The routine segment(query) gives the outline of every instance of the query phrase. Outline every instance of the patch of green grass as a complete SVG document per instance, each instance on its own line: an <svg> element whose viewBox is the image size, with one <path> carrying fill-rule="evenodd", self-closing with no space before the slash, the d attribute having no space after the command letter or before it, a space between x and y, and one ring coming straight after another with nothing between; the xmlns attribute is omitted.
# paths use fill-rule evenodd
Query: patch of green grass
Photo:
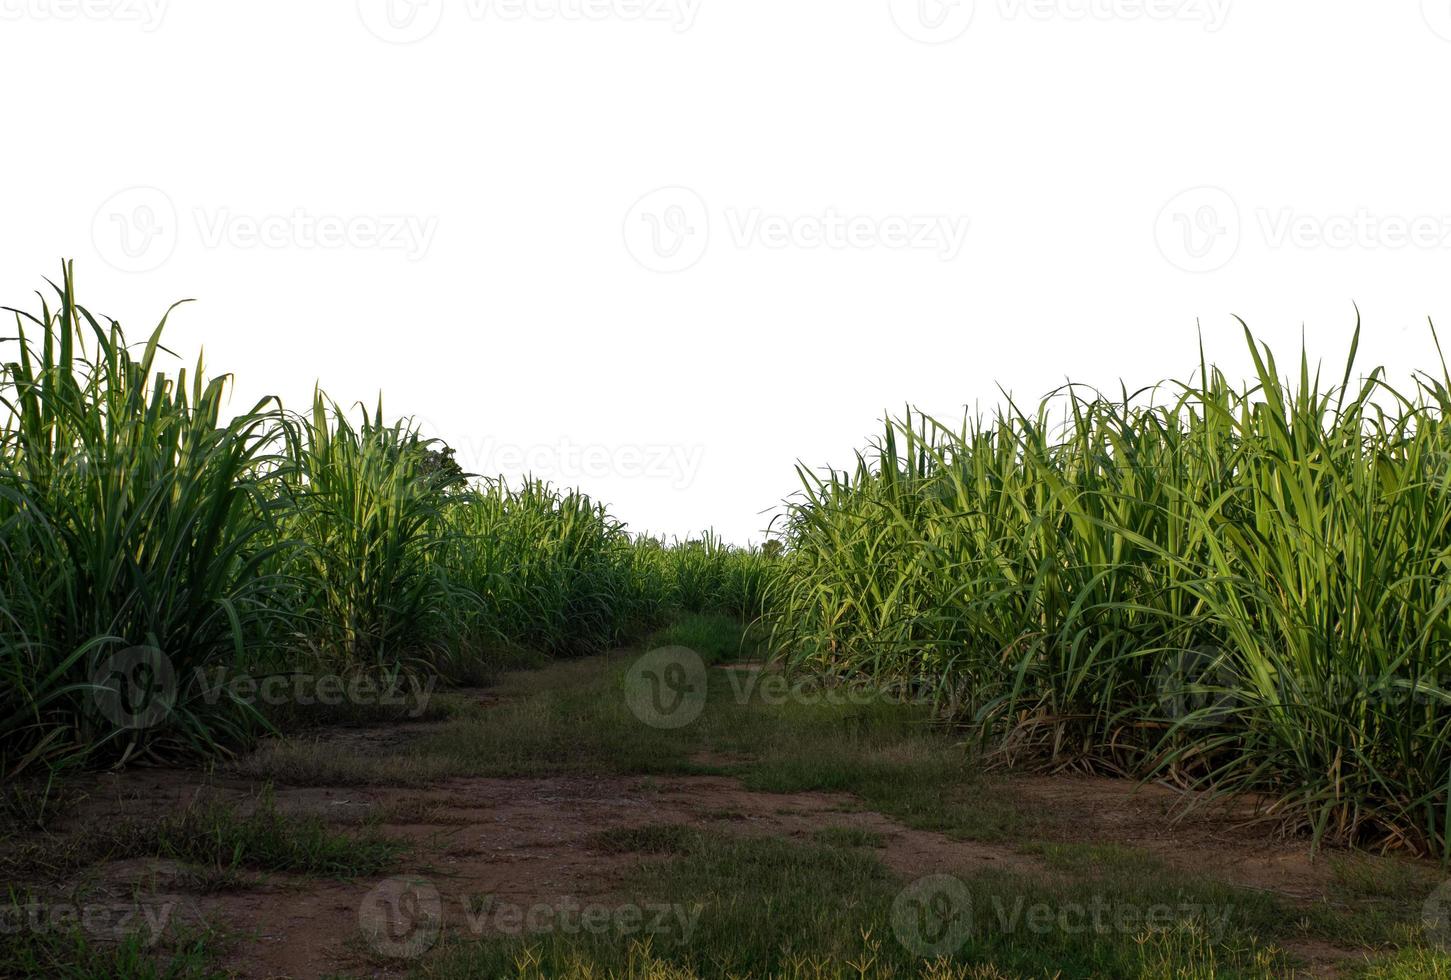
<svg viewBox="0 0 1451 980"><path fill-rule="evenodd" d="M105 861L157 855L156 825L134 819L121 819L103 823L89 823L66 833L21 839L0 852L0 880L17 882L60 879L75 872Z"/></svg>
<svg viewBox="0 0 1451 980"><path fill-rule="evenodd" d="M269 790L249 812L221 803L204 803L190 807L160 825L157 842L160 854L207 867L239 868L345 878L375 874L388 868L403 848L402 844L373 832L346 834L333 828L317 815L282 812Z"/></svg>
<svg viewBox="0 0 1451 980"><path fill-rule="evenodd" d="M177 860L193 866L201 881L232 888L244 883L240 871L272 871L343 878L374 874L388 868L402 849L402 845L371 830L358 834L340 832L315 815L283 812L268 790L249 807L210 799L194 802L179 811L150 820L132 818L87 824L72 833L28 841L0 856L0 874L9 880L57 879L104 861L149 857Z"/></svg>
<svg viewBox="0 0 1451 980"><path fill-rule="evenodd" d="M1336 858L1337 874L1347 875L1350 880L1314 902L1293 906L1240 904L1265 913L1255 921L1258 933L1280 939L1306 939L1369 948L1421 943L1420 907L1431 887L1425 883L1428 871L1390 858L1373 861L1365 856ZM1163 889L1187 876L1150 852L1118 844L1034 842L1022 845L1021 851L1038 856L1046 867L1087 888L1106 880L1119 882L1119 888L1138 881ZM1200 891L1238 891L1213 879L1197 879ZM1376 884L1371 868L1386 865L1387 876Z"/></svg>
<svg viewBox="0 0 1451 980"><path fill-rule="evenodd" d="M0 833L44 831L59 817L66 814L83 796L67 785L57 773L51 772L44 778L0 785Z"/></svg>
<svg viewBox="0 0 1451 980"><path fill-rule="evenodd" d="M1273 947L1262 946L1252 941L1245 943L1217 943L1200 925L1191 922L1179 924L1169 929L1146 934L1136 939L1137 957L1128 976L1141 980L1218 980L1267 980L1297 975L1282 952Z"/></svg>
<svg viewBox="0 0 1451 980"><path fill-rule="evenodd" d="M656 827L609 837L617 844L667 851L667 860L641 862L622 886L641 908L669 907L675 910L649 938L651 955L683 977L736 976L915 977L928 972L933 957L917 945L910 893L899 899L909 884L888 873L876 856L859 848L736 836L688 828ZM961 914L971 925L943 968L991 967L1001 976L1168 976L1269 977L1286 962L1257 938L1259 927L1286 913L1274 900L1255 893L1181 882L1104 879L1089 893L1076 884L991 871L960 880ZM450 942L417 968L420 977L516 976L519 962L533 963L540 976L560 976L584 963L596 968L596 976L630 975L631 941L648 937L613 930L469 939ZM821 974L797 973L805 964L820 964ZM1152 929L1143 924L1150 913L1163 919Z"/></svg>
<svg viewBox="0 0 1451 980"><path fill-rule="evenodd" d="M1451 980L1451 954L1442 949L1409 948L1375 960L1352 975L1360 980Z"/></svg>
<svg viewBox="0 0 1451 980"><path fill-rule="evenodd" d="M652 824L639 827L609 829L590 835L588 842L593 848L610 854L633 853L658 854L677 854L688 853L696 840L697 832L688 826L677 824Z"/></svg>
<svg viewBox="0 0 1451 980"><path fill-rule="evenodd" d="M0 976L46 978L66 980L222 980L229 975L216 966L219 953L216 934L206 929L175 930L160 936L151 935L145 926L118 936L92 936L80 924L61 929L0 928ZM24 916L26 898L12 893L9 904L0 906L0 916Z"/></svg>
<svg viewBox="0 0 1451 980"><path fill-rule="evenodd" d="M211 895L246 891L257 887L263 883L261 875L235 866L191 864L181 870L176 879L177 885L185 891L200 895Z"/></svg>
<svg viewBox="0 0 1451 980"><path fill-rule="evenodd" d="M1021 838L1032 820L983 778L968 752L935 727L929 709L881 698L832 699L781 687L761 687L771 675L756 671L713 669L707 673L707 700L700 718L681 728L654 728L632 712L624 691L631 667L641 654L637 651L553 664L543 670L505 675L494 690L501 700L396 747L374 749L290 740L270 740L234 767L244 775L295 785L426 785L454 775L538 777L567 774L669 775L730 774L741 776L748 788L771 792L823 791L856 795L867 805L919 829L942 831L959 837L993 841ZM651 646L686 645L708 660L737 655L742 645L743 627L723 617L695 615L652 637ZM704 752L731 756L729 765L697 761Z"/></svg>
<svg viewBox="0 0 1451 980"><path fill-rule="evenodd" d="M1033 842L1022 846L1021 851L1038 856L1047 868L1077 877L1101 877L1105 875L1114 875L1122 877L1165 875L1170 872L1162 860L1150 852L1119 844L1099 843Z"/></svg>
<svg viewBox="0 0 1451 980"><path fill-rule="evenodd" d="M624 694L627 672L638 654L611 656L552 668L533 678L516 678L500 692L504 699L471 719L454 722L420 738L413 747L419 755L449 759L459 772L483 776L537 776L580 773L673 774L709 771L690 762L690 755L702 745L699 729L665 730L649 726L632 713Z"/></svg>
<svg viewBox="0 0 1451 980"><path fill-rule="evenodd" d="M815 842L826 846L855 848L879 848L885 846L886 838L880 833L862 828L842 826L818 828L811 836Z"/></svg>
<svg viewBox="0 0 1451 980"><path fill-rule="evenodd" d="M606 659L609 667L602 671L596 662L551 670L522 690L520 700L495 706L476 719L456 724L419 741L419 752L458 760L461 769L480 775L523 775L599 771L627 774L681 774L723 772L740 775L749 788L773 792L819 791L853 793L870 805L918 827L993 841L1017 835L1027 816L990 790L966 751L936 729L926 708L892 703L889 699L833 702L823 698L798 699L790 689L764 694L758 672L719 669L708 673L708 699L701 717L683 729L653 729L630 712L622 692L625 675L634 655ZM690 761L694 755L707 751L739 758L741 762L719 767ZM682 631L699 631L715 617L696 617ZM656 636L682 641L685 633Z"/></svg>
<svg viewBox="0 0 1451 980"><path fill-rule="evenodd" d="M368 826L377 827L391 824L466 825L473 821L468 812L449 812L453 809L447 799L434 799L409 796L383 803L362 812L357 822Z"/></svg>
<svg viewBox="0 0 1451 980"><path fill-rule="evenodd" d="M1371 948L1401 947L1418 948L1436 938L1426 935L1423 922L1423 904L1443 879L1433 868L1401 858L1360 854L1338 854L1328 858L1335 880L1326 894L1305 909L1299 926L1304 934L1338 943Z"/></svg>
<svg viewBox="0 0 1451 980"><path fill-rule="evenodd" d="M668 775L729 774L741 776L748 788L771 792L836 791L860 797L864 804L919 828L990 841L1020 838L1033 821L980 774L970 753L936 728L928 708L878 699L837 701L762 694L756 672L712 668L707 675L707 700L701 716L683 728L654 728L632 712L624 690L638 651L551 665L542 671L506 676L495 691L502 700L393 749L368 750L287 740L268 743L236 766L245 775L304 785L425 785L453 775L537 777L568 774ZM733 624L734 639L711 646L701 636L712 629L725 636L719 617L696 616L685 619L679 633L657 634L657 639L694 638L713 655L737 642L742 628ZM718 765L696 760L703 753L725 754L738 761Z"/></svg>
<svg viewBox="0 0 1451 980"><path fill-rule="evenodd" d="M524 947L508 972L499 975L499 980L714 980L715 974L703 974L670 962L655 953L649 941L631 943L622 966L605 971L585 954L573 953L563 963L551 958L548 963L538 948ZM871 964L844 963L801 959L793 961L769 980L860 980ZM923 965L920 971L905 975L904 980L1015 980L990 965L956 966L942 961ZM887 980L897 975L889 973L876 973L868 975ZM741 975L732 980L756 980L750 975Z"/></svg>
<svg viewBox="0 0 1451 980"><path fill-rule="evenodd" d="M869 808L894 817L914 828L944 832L956 837L990 841L1016 839L1032 828L1033 819L983 777L971 754L935 728L926 708L883 700L858 703L800 702L789 698L782 704L765 703L744 694L740 677L712 676L712 697L702 722L713 748L748 756L753 760L737 768L747 788L770 792L832 792L854 794Z"/></svg>
<svg viewBox="0 0 1451 980"><path fill-rule="evenodd" d="M1371 858L1365 855L1341 854L1330 857L1330 865L1336 882L1346 895L1370 898L1381 898L1419 902L1439 884L1440 875L1428 867L1407 860L1390 857Z"/></svg>
<svg viewBox="0 0 1451 980"><path fill-rule="evenodd" d="M722 821L741 821L747 819L746 814L739 810L728 808L709 809L701 815L707 819Z"/></svg>
<svg viewBox="0 0 1451 980"><path fill-rule="evenodd" d="M650 649L665 647L684 647L697 652L708 665L729 662L756 657L761 653L760 639L733 617L716 614L694 613L683 615L666 627L651 634L644 647Z"/></svg>
<svg viewBox="0 0 1451 980"><path fill-rule="evenodd" d="M294 786L374 786L419 787L433 784L461 772L463 766L446 757L420 753L410 746L371 749L303 738L282 738L265 740L253 751L235 761L229 768L229 772L256 780Z"/></svg>
<svg viewBox="0 0 1451 980"><path fill-rule="evenodd" d="M296 774L276 763L257 772L287 782L314 780L319 783L388 782L391 772L405 785L416 785L426 772L489 776L536 776L593 773L629 775L733 774L741 776L748 788L772 792L826 791L856 794L868 805L916 827L984 840L1008 839L1020 834L1028 818L980 777L968 753L932 727L926 708L882 702L832 704L764 701L749 692L746 672L718 669L707 672L708 699L700 717L686 727L654 728L632 713L624 693L629 669L639 654L624 654L551 668L534 677L517 677L500 693L505 699L478 714L422 736L396 757L370 755L353 760L329 747ZM743 761L719 766L694 760L703 752L726 753Z"/></svg>
<svg viewBox="0 0 1451 980"><path fill-rule="evenodd" d="M1054 888L1070 895L1110 897L1129 908L1146 909L1159 907L1204 909L1207 919L1194 921L1196 928L1215 934L1263 942L1293 936L1294 907L1272 894L1182 872L1147 851L1115 844L1051 844L1025 849L1037 853L1051 877ZM1225 916L1224 922L1216 926L1211 920L1214 914ZM1190 931L1178 939L1189 941L1195 938Z"/></svg>
<svg viewBox="0 0 1451 980"><path fill-rule="evenodd" d="M287 732L314 728L363 727L441 721L467 715L478 710L478 705L459 695L437 690L437 678L397 677L373 677L359 674L357 680L349 678L344 683L371 684L377 693L355 699L348 697L317 697L304 682L298 682L299 697L291 698L265 708L264 715L278 731Z"/></svg>
<svg viewBox="0 0 1451 980"><path fill-rule="evenodd" d="M493 643L481 648L463 642L456 653L448 653L435 658L435 663L441 675L453 686L486 688L495 686L511 672L542 669L550 664L551 658L545 653L513 644Z"/></svg>

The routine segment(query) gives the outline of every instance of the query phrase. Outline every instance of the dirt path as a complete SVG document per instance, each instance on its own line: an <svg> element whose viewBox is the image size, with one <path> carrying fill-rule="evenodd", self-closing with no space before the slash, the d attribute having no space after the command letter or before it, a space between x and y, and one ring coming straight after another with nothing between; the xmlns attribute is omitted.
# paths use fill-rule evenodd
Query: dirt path
<svg viewBox="0 0 1451 980"><path fill-rule="evenodd" d="M455 778L421 791L376 788L278 787L276 801L284 811L319 814L331 822L357 824L381 818L381 829L411 842L401 875L419 875L436 887L442 900L445 932L463 930L469 898L486 895L522 906L622 899L621 881L641 855L606 853L590 844L591 835L608 830L676 823L734 833L808 840L823 828L852 828L874 834L883 864L905 879L946 872L965 877L991 869L1050 876L1054 873L1041 857L1014 846L955 840L938 833L912 829L841 794L753 792L728 776L656 777ZM1187 871L1309 902L1324 892L1332 875L1325 860L1313 860L1303 842L1278 841L1237 825L1227 813L1210 811L1173 824L1167 818L1178 794L1110 779L1056 777L1007 780L1002 787L1029 805L1051 811L1059 840L1090 842L1139 847ZM401 975L406 967L371 956L359 936L359 911L377 879L348 882L273 874L250 889L181 896L182 916L225 925L236 941L226 967L248 978L311 977L340 972L381 977ZM246 801L258 787L242 780L204 781L196 771L155 770L100 777L85 808L94 818L178 807L203 792ZM116 862L96 874L118 896L140 885L156 892L177 892L178 867L168 861ZM1294 950L1327 976L1358 954L1323 944L1302 944Z"/></svg>
<svg viewBox="0 0 1451 980"><path fill-rule="evenodd" d="M862 809L850 796L818 793L764 794L743 789L736 779L722 777L560 778L453 779L425 791L406 791L372 788L277 788L277 804L286 811L315 813L343 823L362 822L376 811L388 812L381 829L411 842L404 875L421 875L439 889L445 911L445 928L461 928L463 915L450 915L472 896L489 895L524 907L570 898L583 902L622 899L620 880L640 855L603 853L588 842L598 832L667 823L704 827L740 834L808 839L820 828L847 827L881 834L883 863L904 877L947 872L969 875L984 868L1042 871L1039 861L1010 848L953 840L940 834L910 829L887 817ZM357 940L359 908L377 881L346 883L272 873L264 883L241 891L186 897L186 916L226 924L239 941L227 967L248 978L313 977L344 970L382 978L402 970L372 960ZM256 788L238 781L221 781L204 788L193 772L167 770L108 777L103 812L117 816L116 799L126 799L125 811L144 812L179 806L198 791L247 799ZM119 894L138 881L169 885L179 870L173 862L125 861L109 865L102 878Z"/></svg>
<svg viewBox="0 0 1451 980"><path fill-rule="evenodd" d="M632 901L627 880L649 854L612 852L592 839L602 832L680 825L722 834L816 842L823 831L859 840L902 882L945 873L964 879L1000 873L1088 887L1099 857L1079 845L1103 845L1160 862L1190 879L1211 879L1272 894L1292 907L1309 908L1337 891L1335 861L1313 856L1306 841L1276 837L1243 804L1204 806L1184 814L1182 795L1165 787L1087 776L1005 777L967 789L959 802L968 807L1008 801L1031 827L1005 843L965 840L911 827L845 793L755 791L728 775L477 777L436 779L409 770L419 787L288 785L283 775L272 796L283 813L317 816L336 828L369 827L408 846L392 875L347 881L278 873L247 875L240 881L197 882L196 872L175 862L141 859L102 862L71 877L65 888L87 887L115 900L160 895L176 903L172 923L205 923L224 930L224 968L241 977L402 976L413 964L377 955L362 936L360 916L382 894L396 900L399 880L425 881L442 914L440 938L487 934L469 914L482 896L524 908L573 902L616 906ZM264 780L184 769L139 769L90 777L76 787L85 797L58 826L61 840L79 828L181 811L201 797L217 798L244 811L257 805ZM406 761L409 743L441 732L448 722L417 722L406 725L322 730L302 740L328 758ZM485 712L596 677L604 660L571 662L521 676L497 690L457 692ZM1279 944L1307 963L1311 976L1335 976L1367 954L1358 948L1308 940ZM690 759L696 766L748 770L753 760L702 750ZM1085 875L1072 869L1073 860L1089 862Z"/></svg>

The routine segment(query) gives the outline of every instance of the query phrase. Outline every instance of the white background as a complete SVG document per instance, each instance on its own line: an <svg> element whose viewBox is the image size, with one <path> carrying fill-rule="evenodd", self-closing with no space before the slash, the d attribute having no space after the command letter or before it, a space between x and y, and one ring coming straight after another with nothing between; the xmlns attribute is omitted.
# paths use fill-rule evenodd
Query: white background
<svg viewBox="0 0 1451 980"><path fill-rule="evenodd" d="M1358 303L1365 320L1361 364L1386 363L1395 379L1436 364L1426 318L1451 323L1450 0L977 0L793 0L390 0L328 0L0 0L0 79L7 146L0 160L0 302L34 308L33 291L75 257L82 300L141 334L173 299L197 297L168 331L172 348L237 376L236 407L271 392L302 408L316 380L343 403L384 397L388 413L416 416L475 470L529 469L596 493L635 529L683 535L711 525L736 542L759 538L765 510L795 488L794 463L847 465L883 415L909 402L945 416L999 401L998 386L1029 400L1069 377L1109 388L1191 373L1200 328L1210 353L1238 375L1247 367L1235 313L1290 359L1303 338L1337 373ZM938 222L968 229L957 250Z"/></svg>

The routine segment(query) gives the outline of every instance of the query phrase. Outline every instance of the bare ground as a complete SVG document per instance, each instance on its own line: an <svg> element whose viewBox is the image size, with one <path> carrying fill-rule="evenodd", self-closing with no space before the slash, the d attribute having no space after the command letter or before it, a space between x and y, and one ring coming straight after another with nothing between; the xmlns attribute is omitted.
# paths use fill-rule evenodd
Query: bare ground
<svg viewBox="0 0 1451 980"><path fill-rule="evenodd" d="M446 910L484 893L525 906L566 896L582 902L619 897L623 875L640 857L604 853L588 843L591 835L604 830L673 822L741 834L806 839L824 827L858 828L880 836L882 862L904 878L942 872L968 876L987 868L1051 875L1041 857L1011 845L963 841L905 826L843 794L753 792L727 776L657 777L455 778L426 789L278 787L275 798L283 810L315 813L342 824L380 819L383 831L411 842L403 873L424 875L440 889ZM1107 778L1053 776L1004 779L998 787L1029 809L1051 813L1049 839L1124 845L1148 851L1176 868L1308 903L1327 893L1333 870L1302 841L1277 839L1230 807L1206 808L1174 821L1179 792ZM358 908L376 880L345 882L270 873L242 890L187 894L185 876L169 862L131 860L91 869L87 878L118 897L141 891L178 897L181 920L200 919L222 927L235 939L226 967L248 978L309 977L338 973L380 977L398 975L400 968L370 956L358 937ZM254 798L258 786L246 780L210 778L194 770L153 769L98 776L67 825L174 809L203 792L243 801ZM1363 954L1324 943L1300 943L1290 950L1310 962L1314 975L1333 975ZM376 749L397 738L396 729L335 732L336 739L354 748L373 742Z"/></svg>

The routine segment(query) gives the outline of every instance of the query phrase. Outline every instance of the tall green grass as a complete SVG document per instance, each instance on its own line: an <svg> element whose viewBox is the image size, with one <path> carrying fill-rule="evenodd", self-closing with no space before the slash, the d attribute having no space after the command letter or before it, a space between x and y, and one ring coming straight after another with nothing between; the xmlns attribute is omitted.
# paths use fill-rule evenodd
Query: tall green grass
<svg viewBox="0 0 1451 980"><path fill-rule="evenodd" d="M463 679L506 647L563 655L594 653L645 635L679 610L759 612L771 565L760 551L728 548L711 536L673 549L636 537L589 495L529 481L471 480L410 422L385 420L381 407L353 418L319 389L308 412L294 415L270 397L233 415L227 403L228 376L207 376L202 363L168 374L163 319L140 344L131 344L119 324L96 316L76 302L71 268L35 314L15 310L16 335L0 339L0 775L42 764L120 762L137 755L206 754L245 739L265 724L263 714L214 681L218 671L259 675L306 672L442 670ZM132 695L120 705L112 689Z"/></svg>
<svg viewBox="0 0 1451 980"><path fill-rule="evenodd" d="M272 532L279 490L271 433L279 420L278 406L268 399L228 419L224 410L226 377L207 378L202 364L170 374L158 368L165 317L143 344L130 348L118 323L101 321L76 302L69 267L52 306L43 299L39 315L16 313L17 335L1 349L9 357L0 368L0 703L0 741L13 751L12 768L36 757L82 752L120 758L157 743L205 748L230 721L204 718L191 701L178 701L163 732L119 728L98 709L92 681L113 657L139 645L167 651L178 674L220 660L240 659L251 644L270 632L275 579L263 570L279 541Z"/></svg>
<svg viewBox="0 0 1451 980"><path fill-rule="evenodd" d="M660 593L673 608L688 612L722 612L751 623L763 616L770 605L777 566L766 551L755 547L743 548L727 544L715 532L707 531L700 537L669 545L649 539L641 541L642 560L654 565L658 572Z"/></svg>
<svg viewBox="0 0 1451 980"><path fill-rule="evenodd" d="M798 662L871 673L922 676L934 682L958 716L1004 757L1151 775L1218 791L1265 790L1278 800L1276 810L1320 835L1441 850L1447 842L1451 706L1451 567L1451 374L1419 376L1407 392L1391 387L1379 369L1356 378L1353 345L1342 375L1327 383L1302 354L1293 382L1245 329L1256 382L1238 389L1202 357L1196 379L1111 398L1070 385L1028 412L1010 404L993 417L950 426L915 411L893 421L849 472L803 473L804 489L789 510L786 582L775 617L776 641Z"/></svg>
<svg viewBox="0 0 1451 980"><path fill-rule="evenodd" d="M496 479L477 482L452 500L447 519L446 578L468 590L455 598L463 600L464 631L487 642L510 642L555 655L594 654L651 631L679 612L722 612L750 620L763 615L776 563L758 549L727 546L714 533L668 546L653 538L633 535L601 505L579 491L565 491L534 480L515 486Z"/></svg>
<svg viewBox="0 0 1451 980"><path fill-rule="evenodd" d="M632 576L633 546L624 526L601 505L579 491L564 491L533 480L514 487L501 480L487 480L470 487L456 498L447 515L448 545L444 561L449 579L470 591L462 595L465 629L487 641L509 642L554 655L572 655L599 652L648 627L659 615Z"/></svg>
<svg viewBox="0 0 1451 980"><path fill-rule="evenodd" d="M440 669L463 676L506 646L564 656L597 652L645 635L681 611L770 619L777 644L796 664L928 680L948 710L1003 758L1148 775L1198 787L1269 792L1279 813L1319 835L1446 853L1451 826L1451 691L1451 375L1444 366L1397 389L1377 370L1357 377L1353 346L1341 374L1325 381L1302 354L1292 380L1245 330L1256 378L1239 388L1201 355L1194 378L1112 398L1071 385L1032 407L948 425L909 409L846 472L802 473L804 491L789 503L783 551L729 547L712 534L671 545L634 535L589 495L534 482L467 479L410 423L362 413L354 421L319 390L308 413L294 416L272 398L232 411L227 376L165 367L164 319L139 343L77 303L70 267L36 313L15 312L15 335L0 342L0 769L218 751L265 724L256 711L187 683L200 670ZM118 722L99 695L116 660L158 650L174 674L163 718L142 727ZM161 684L144 669L131 682Z"/></svg>
<svg viewBox="0 0 1451 980"><path fill-rule="evenodd" d="M384 422L381 402L371 417L363 412L356 425L319 391L309 414L287 420L284 442L288 449L287 509L280 533L296 545L289 557L298 608L306 612L299 625L317 659L354 666L390 664L420 651L444 629L443 624L429 621L443 607L447 586L438 572L437 554L444 545L444 512L449 505L447 476L429 468L430 445L408 421Z"/></svg>

